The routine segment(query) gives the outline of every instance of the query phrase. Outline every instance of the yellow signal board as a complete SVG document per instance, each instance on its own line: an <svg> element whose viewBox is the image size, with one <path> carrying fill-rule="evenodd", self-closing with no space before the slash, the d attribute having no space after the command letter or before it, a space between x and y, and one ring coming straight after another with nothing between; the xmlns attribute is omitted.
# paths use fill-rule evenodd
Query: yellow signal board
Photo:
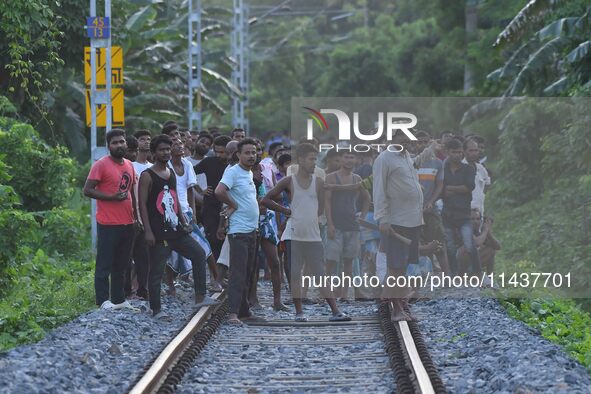
<svg viewBox="0 0 591 394"><path fill-rule="evenodd" d="M113 46L111 49L111 82L113 86L119 86L123 85L123 52L121 47L117 46ZM106 85L106 48L95 48L96 54L96 85ZM86 86L90 86L91 82L91 66L90 61L91 47L85 47L84 56L84 64L85 82Z"/></svg>
<svg viewBox="0 0 591 394"><path fill-rule="evenodd" d="M124 117L124 92L123 88L112 88L111 92L112 114L112 128L125 126ZM100 103L97 107L96 120L97 118L97 127L106 127L106 105ZM90 95L90 89L86 89L86 123L89 128L91 125L91 118Z"/></svg>

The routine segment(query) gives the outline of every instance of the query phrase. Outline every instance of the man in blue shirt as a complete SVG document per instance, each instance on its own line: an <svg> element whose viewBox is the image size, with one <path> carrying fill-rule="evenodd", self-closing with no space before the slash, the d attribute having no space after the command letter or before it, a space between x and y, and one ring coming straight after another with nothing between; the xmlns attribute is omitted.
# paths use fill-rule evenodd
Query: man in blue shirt
<svg viewBox="0 0 591 394"><path fill-rule="evenodd" d="M225 216L229 221L228 237L230 245L230 274L228 287L229 299L229 323L240 325L242 320L246 320L254 318L250 311L248 300L249 280L252 276L252 272L255 268L256 229L258 228L259 210L256 191L251 170L256 161L257 149L256 141L246 138L238 143L237 157L239 161L237 165L227 168L219 184L215 190L215 194L219 201L228 205Z"/></svg>

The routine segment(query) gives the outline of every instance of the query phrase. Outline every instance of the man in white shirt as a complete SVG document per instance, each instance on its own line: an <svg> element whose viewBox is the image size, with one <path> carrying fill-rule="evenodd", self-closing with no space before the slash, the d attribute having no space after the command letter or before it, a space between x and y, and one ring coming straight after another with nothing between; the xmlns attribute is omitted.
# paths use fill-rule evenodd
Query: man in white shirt
<svg viewBox="0 0 591 394"><path fill-rule="evenodd" d="M135 291L135 298L148 299L147 285L149 265L148 248L146 244L142 225L136 231L133 245L132 254L134 273L131 269L133 265L129 264L130 268L126 274L126 291L131 290L134 275L137 282L137 288ZM149 130L142 129L135 132L133 136L136 140L137 145L134 159L132 163L135 171L136 178L134 186L134 193L137 200L138 192L139 178L142 172L153 165L148 160L150 153L151 134ZM138 217L140 224L142 219Z"/></svg>
<svg viewBox="0 0 591 394"><path fill-rule="evenodd" d="M184 145L180 139L174 138L171 151L171 159L168 164L175 174L177 183L177 194L181 210L185 216L187 223L193 224L193 231L191 235L199 244L204 251L208 261L213 280L216 280L215 263L211 256L211 247L196 224L195 213L195 208L194 187L197 182L196 175L190 161L184 157ZM191 263L173 251L172 257L169 261L170 268L178 274L183 275L191 271ZM175 294L173 279L173 274L171 270L167 270L167 277L171 295Z"/></svg>

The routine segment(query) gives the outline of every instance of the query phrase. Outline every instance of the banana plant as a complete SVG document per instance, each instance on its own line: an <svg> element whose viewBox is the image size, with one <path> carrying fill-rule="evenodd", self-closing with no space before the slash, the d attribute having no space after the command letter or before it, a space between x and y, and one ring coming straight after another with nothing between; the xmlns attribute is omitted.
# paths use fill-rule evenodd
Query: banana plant
<svg viewBox="0 0 591 394"><path fill-rule="evenodd" d="M188 79L187 65L189 56L187 41L187 0L153 1L135 1L129 5L129 11L118 39L124 51L124 76L126 100L126 128L134 128L145 127L153 130L158 129L165 120L172 119L182 123L186 122ZM228 47L231 11L220 7L212 7L203 9L201 36L203 42L211 40L214 44L201 46L208 48L209 52L203 52L201 99L203 110L210 113L214 118L223 115L232 95L242 93L239 88L232 84L226 75L231 70L227 65L227 54L223 47Z"/></svg>
<svg viewBox="0 0 591 394"><path fill-rule="evenodd" d="M576 85L588 86L590 75L589 60L591 56L591 41L587 38L591 37L591 6L583 15L572 17L561 18L551 22L533 34L526 42L516 49L503 66L488 75L488 79L494 81L510 81L504 95L509 96L515 96L523 94L537 94L550 96L564 94ZM534 19L538 17L550 8L556 1L531 0L499 35L494 45L500 48L505 48L507 44L515 41L522 36Z"/></svg>
<svg viewBox="0 0 591 394"><path fill-rule="evenodd" d="M516 41L523 36L526 31L528 30L532 23L538 20L554 6L559 0L530 0L517 14L503 30L498 36L493 46L498 47L502 47L505 45Z"/></svg>

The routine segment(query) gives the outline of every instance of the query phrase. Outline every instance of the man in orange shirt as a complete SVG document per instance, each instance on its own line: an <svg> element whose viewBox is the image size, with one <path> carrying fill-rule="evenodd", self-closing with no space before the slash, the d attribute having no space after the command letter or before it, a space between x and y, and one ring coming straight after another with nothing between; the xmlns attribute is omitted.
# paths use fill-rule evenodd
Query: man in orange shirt
<svg viewBox="0 0 591 394"><path fill-rule="evenodd" d="M116 309L131 308L130 304L125 300L124 289L124 279L126 267L130 256L134 233L134 224L137 220L136 200L134 194L135 172L132 163L124 157L127 148L124 131L120 129L113 129L107 133L106 140L110 155L102 158L93 164L84 187L84 195L97 200L97 250L95 276L95 282L96 304L103 309Z"/></svg>

